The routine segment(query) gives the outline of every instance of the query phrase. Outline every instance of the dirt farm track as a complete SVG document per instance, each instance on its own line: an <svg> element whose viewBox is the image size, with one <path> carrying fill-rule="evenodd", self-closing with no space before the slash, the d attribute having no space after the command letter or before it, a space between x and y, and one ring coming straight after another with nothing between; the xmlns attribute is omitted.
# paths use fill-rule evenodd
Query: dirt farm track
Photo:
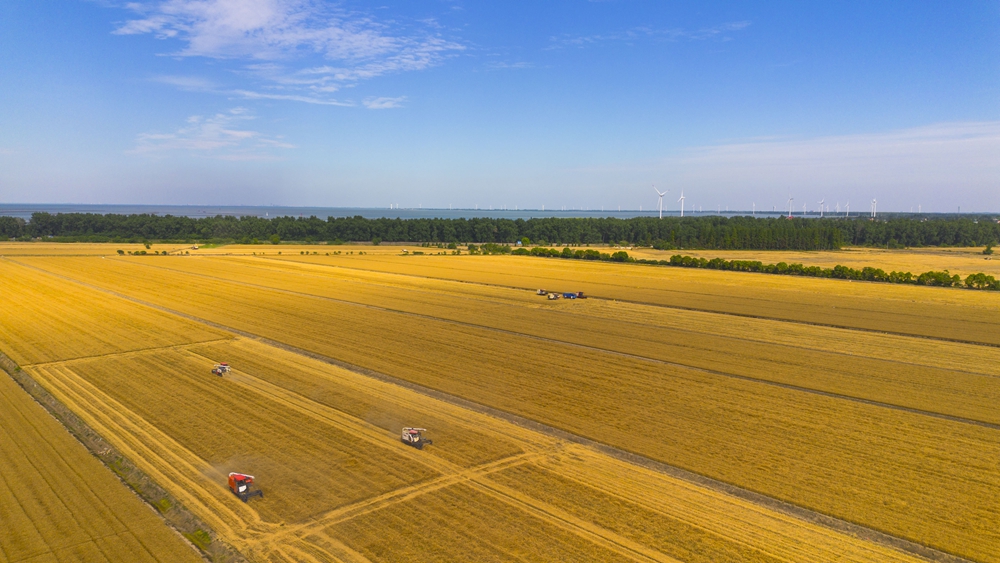
<svg viewBox="0 0 1000 563"><path fill-rule="evenodd" d="M199 522L201 535L175 530L108 468L10 377L0 375L0 562L239 560L285 562L563 561L694 562L1000 562L1000 295L991 292L514 256L402 255L399 247L260 245L194 249L163 245L171 254L117 255L118 245L0 244L0 350L31 380ZM231 470L253 474L265 497L243 503L228 490L226 476ZM886 260L944 269L953 255L898 252ZM398 440L402 426L426 427L434 444L417 451ZM585 292L589 299L551 301L535 294L536 289ZM221 378L208 372L219 361L233 369Z"/></svg>

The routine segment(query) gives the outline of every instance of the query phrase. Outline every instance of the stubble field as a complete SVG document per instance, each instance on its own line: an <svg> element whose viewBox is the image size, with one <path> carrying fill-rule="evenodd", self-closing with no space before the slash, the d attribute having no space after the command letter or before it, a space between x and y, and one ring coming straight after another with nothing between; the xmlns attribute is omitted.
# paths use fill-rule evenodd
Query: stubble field
<svg viewBox="0 0 1000 563"><path fill-rule="evenodd" d="M254 560L426 561L435 560L620 561L906 561L920 558L887 546L924 545L974 561L998 561L1000 418L996 414L1000 350L990 345L1000 329L996 301L954 290L864 284L512 257L353 255L231 255L219 248L215 256L124 257L10 256L0 264L11 295L26 295L0 317L6 353L234 546ZM224 474L232 469L256 474L267 494L242 505L224 487ZM420 452L399 444L398 431L404 424L431 427L436 444ZM522 288L588 291L598 299L551 303ZM886 534L873 541L859 539L813 513ZM231 361L235 372L221 380L207 373L216 361ZM876 327L924 315L933 327L914 322L880 333ZM50 309L31 305L43 297L61 305ZM742 292L753 296L734 312ZM831 313L830 301L848 310Z"/></svg>

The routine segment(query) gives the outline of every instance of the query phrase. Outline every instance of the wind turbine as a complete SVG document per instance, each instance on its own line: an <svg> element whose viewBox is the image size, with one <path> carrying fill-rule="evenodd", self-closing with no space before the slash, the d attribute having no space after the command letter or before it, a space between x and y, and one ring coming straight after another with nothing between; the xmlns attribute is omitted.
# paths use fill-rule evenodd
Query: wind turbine
<svg viewBox="0 0 1000 563"><path fill-rule="evenodd" d="M752 214L755 218L755 202L753 202L752 205Z"/></svg>
<svg viewBox="0 0 1000 563"><path fill-rule="evenodd" d="M845 217L849 217L849 205L850 207L849 200L848 200L846 204L845 210Z"/></svg>
<svg viewBox="0 0 1000 563"><path fill-rule="evenodd" d="M820 206L820 216L822 219L824 212L824 210L825 198L818 202Z"/></svg>
<svg viewBox="0 0 1000 563"><path fill-rule="evenodd" d="M877 216L877 199L873 198L871 202L871 217L874 218Z"/></svg>
<svg viewBox="0 0 1000 563"><path fill-rule="evenodd" d="M792 203L795 199L790 196L788 200L789 210L788 218L791 219L792 217Z"/></svg>
<svg viewBox="0 0 1000 563"><path fill-rule="evenodd" d="M653 189L658 194L659 198L659 218L662 219L663 196L670 191L669 190L663 191L665 192L660 192L656 189L654 184Z"/></svg>
<svg viewBox="0 0 1000 563"><path fill-rule="evenodd" d="M685 197L682 189L682 192L679 199L678 198L678 202L680 202L680 216L683 217L684 215L684 203Z"/></svg>
<svg viewBox="0 0 1000 563"><path fill-rule="evenodd" d="M840 207L839 202L837 202L836 207L836 213L840 214L839 213L840 211Z"/></svg>

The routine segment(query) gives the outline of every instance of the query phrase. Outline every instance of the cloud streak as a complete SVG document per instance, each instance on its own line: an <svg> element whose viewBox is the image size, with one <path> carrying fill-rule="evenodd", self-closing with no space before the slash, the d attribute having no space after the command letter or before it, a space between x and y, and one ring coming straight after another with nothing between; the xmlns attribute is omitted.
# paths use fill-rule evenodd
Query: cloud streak
<svg viewBox="0 0 1000 563"><path fill-rule="evenodd" d="M136 145L130 152L134 154L163 155L174 153L192 154L225 160L272 160L278 157L275 149L290 149L295 147L278 136L271 136L243 127L245 123L256 118L246 109L238 107L208 117L200 116L192 116L187 119L185 125L170 133L147 132L137 136Z"/></svg>
<svg viewBox="0 0 1000 563"><path fill-rule="evenodd" d="M714 26L691 30L680 28L661 29L646 27L636 27L622 32L610 34L578 35L571 35L567 34L551 37L549 49L555 49L571 47L583 48L592 45L611 42L656 41L681 41L728 40L732 38L731 33L743 30L751 25L751 21L733 21Z"/></svg>
<svg viewBox="0 0 1000 563"><path fill-rule="evenodd" d="M384 97L366 99L363 103L366 108L371 109L389 109L402 107L403 101L404 103L407 97L397 97L396 98Z"/></svg>

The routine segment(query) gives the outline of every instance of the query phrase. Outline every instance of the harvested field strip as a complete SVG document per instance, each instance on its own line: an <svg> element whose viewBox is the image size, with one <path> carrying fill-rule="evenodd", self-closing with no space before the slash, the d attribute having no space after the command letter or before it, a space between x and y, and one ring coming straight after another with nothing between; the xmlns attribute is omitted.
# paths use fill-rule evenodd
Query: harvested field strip
<svg viewBox="0 0 1000 563"><path fill-rule="evenodd" d="M426 322L370 310L362 311L258 289L253 291L220 282L195 295L171 286L176 280L164 277L154 298L169 306L298 346L551 425L608 444L768 495L947 551L983 561L995 561L1000 539L994 524L1000 516L994 499L1000 489L994 463L1000 454L995 431L683 370L579 349L450 326L430 326ZM138 277L113 277L117 291L135 291ZM503 351L502 355L457 353L452 343L459 342L464 350Z"/></svg>
<svg viewBox="0 0 1000 563"><path fill-rule="evenodd" d="M922 412L941 414L952 420L999 424L1000 416L994 406L1000 399L1000 380L960 371L858 357L817 350L805 354L788 346L727 336L687 332L662 323L654 332L648 326L624 320L603 318L598 326L587 313L590 303L567 310L551 310L498 304L480 298L475 301L438 292L412 291L377 286L353 284L347 291L335 291L329 275L303 287L301 274L290 281L267 279L269 283L282 290L399 312L505 331L605 350L762 381L773 383ZM941 347L964 348L985 365L1000 369L1000 349L945 343ZM256 288L265 274L259 268L226 268L231 276L235 271L255 283L231 282ZM855 341L863 341L865 336L854 334Z"/></svg>
<svg viewBox="0 0 1000 563"><path fill-rule="evenodd" d="M408 449L385 439L386 447L377 447L354 432L311 417L301 417L302 411L272 398L248 392L238 383L209 374L204 363L183 352L168 352L122 363L107 360L71 367L75 373L100 388L213 467L222 475L232 471L245 471L271 483L275 491L257 510L265 522L296 521L369 496L434 477L437 473L423 464L415 462ZM134 371L161 374L155 378L135 378ZM295 498L303 491L311 492L303 498ZM297 459L293 466L286 459Z"/></svg>
<svg viewBox="0 0 1000 563"><path fill-rule="evenodd" d="M434 428L435 441L443 446L421 456L439 457L460 467L470 467L521 453L525 447L533 451L547 450L553 446L554 440L533 433L496 430L489 418L424 397L416 398L412 393L349 371L332 367L323 362L241 338L231 342L194 347L194 351L206 358L239 358L234 364L234 378L243 377L251 388L268 389L272 396L287 396L304 405L311 415L317 410L347 423L352 420L357 425L364 421L363 431L370 433L380 441L390 440L395 444L400 427L417 424Z"/></svg>
<svg viewBox="0 0 1000 563"><path fill-rule="evenodd" d="M845 282L840 280L802 278L770 280L776 276L614 264L604 264L565 260L543 260L531 257L468 257L464 259L441 257L420 257L401 262L398 257L289 257L267 257L267 259L323 263L339 266L528 289L543 287L561 290L570 289L603 298L670 307L891 333L1000 346L1000 324L996 314L1000 304L989 292ZM817 299L817 294L829 294L830 301L825 303Z"/></svg>
<svg viewBox="0 0 1000 563"><path fill-rule="evenodd" d="M0 518L3 528L0 538L0 559L11 562L30 561L51 561L114 562L123 560L148 562L201 561L199 555L134 495L60 425L5 374L0 372Z"/></svg>
<svg viewBox="0 0 1000 563"><path fill-rule="evenodd" d="M131 306L123 307L125 300L66 284L34 270L14 264L7 260L0 260L0 295L18 297L0 302L0 341L4 342L5 351L13 360L22 365L36 363L218 339L222 334L217 330L146 307Z"/></svg>
<svg viewBox="0 0 1000 563"><path fill-rule="evenodd" d="M62 402L70 406L77 414L145 472L170 491L172 495L207 522L216 533L235 546L240 547L239 538L253 528L259 532L267 528L254 513L244 508L215 482L220 477L208 464L95 387L89 384L67 368L43 368L30 370L34 377Z"/></svg>

